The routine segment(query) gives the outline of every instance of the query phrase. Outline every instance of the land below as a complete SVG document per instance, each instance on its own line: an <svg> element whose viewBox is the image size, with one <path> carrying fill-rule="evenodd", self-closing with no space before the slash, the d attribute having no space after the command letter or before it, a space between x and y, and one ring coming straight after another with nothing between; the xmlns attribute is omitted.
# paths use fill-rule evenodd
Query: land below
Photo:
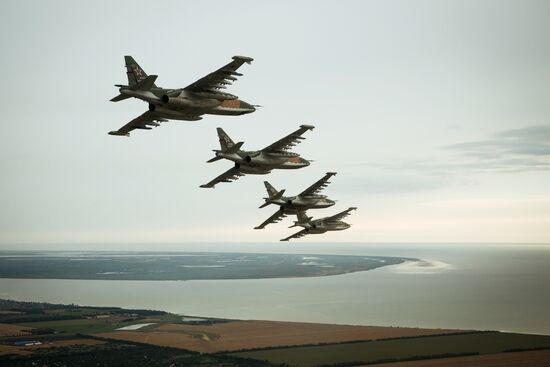
<svg viewBox="0 0 550 367"><path fill-rule="evenodd" d="M173 314L161 311L68 305L0 300L0 366L57 366L68 365L91 366L347 366L374 365L404 367L429 366L547 366L550 359L550 336L468 330L387 327L222 319Z"/></svg>
<svg viewBox="0 0 550 367"><path fill-rule="evenodd" d="M233 279L254 279L300 277L313 277L333 275L370 270L384 266L398 264L415 259L397 257L330 255L292 254L217 253L179 252L175 253L141 252L0 252L0 278L123 280L210 280Z"/></svg>

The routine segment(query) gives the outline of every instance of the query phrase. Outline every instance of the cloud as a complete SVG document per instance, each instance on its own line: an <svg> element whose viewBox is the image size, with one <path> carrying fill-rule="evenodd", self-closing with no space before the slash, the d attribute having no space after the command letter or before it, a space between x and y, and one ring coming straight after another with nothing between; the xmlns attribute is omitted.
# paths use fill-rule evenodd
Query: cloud
<svg viewBox="0 0 550 367"><path fill-rule="evenodd" d="M439 148L442 154L424 159L406 159L389 162L379 162L362 164L357 167L368 167L368 174L350 178L341 183L350 193L365 192L377 194L400 193L405 193L434 190L455 183L471 174L486 173L507 173L531 171L545 171L550 170L550 125L539 125L517 129L501 131L484 140L459 143L446 146Z"/></svg>
<svg viewBox="0 0 550 367"><path fill-rule="evenodd" d="M503 131L493 135L490 139L456 144L450 145L443 148L452 151L471 160L460 162L453 167L456 168L472 169L480 171L499 171L506 172L536 170L546 170L550 169L550 125L540 125L523 128Z"/></svg>

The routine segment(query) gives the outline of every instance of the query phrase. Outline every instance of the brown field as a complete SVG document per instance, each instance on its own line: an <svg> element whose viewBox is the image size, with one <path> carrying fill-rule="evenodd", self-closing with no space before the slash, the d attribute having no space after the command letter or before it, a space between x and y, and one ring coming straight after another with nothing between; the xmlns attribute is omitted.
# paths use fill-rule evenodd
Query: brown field
<svg viewBox="0 0 550 367"><path fill-rule="evenodd" d="M502 353L476 356L436 359L419 361L388 363L364 366L362 367L373 367L377 366L382 367L461 367L465 366L472 367L550 367L550 350L540 350L538 351L517 352L509 353Z"/></svg>
<svg viewBox="0 0 550 367"><path fill-rule="evenodd" d="M71 346L80 345L93 345L104 344L105 342L99 340L91 339L68 339L64 340L56 340L44 342L43 344L34 346L22 346L0 345L0 355L13 354L21 355L25 355L32 354L34 350L44 348L55 348ZM39 338L35 339L39 341Z"/></svg>
<svg viewBox="0 0 550 367"><path fill-rule="evenodd" d="M461 332L458 330L428 329L339 325L266 321L235 321L206 325L164 324L150 331L118 331L96 334L98 336L187 349L202 352L209 352L230 351L278 346L331 343L359 340L370 340L401 337L452 333Z"/></svg>
<svg viewBox="0 0 550 367"><path fill-rule="evenodd" d="M25 355L32 354L32 351L29 351L24 349L20 347L13 346L3 345L0 344L0 355L14 354L19 355Z"/></svg>
<svg viewBox="0 0 550 367"><path fill-rule="evenodd" d="M6 324L0 323L0 337L9 336L21 336L30 334L30 331L32 328L20 326L12 324Z"/></svg>

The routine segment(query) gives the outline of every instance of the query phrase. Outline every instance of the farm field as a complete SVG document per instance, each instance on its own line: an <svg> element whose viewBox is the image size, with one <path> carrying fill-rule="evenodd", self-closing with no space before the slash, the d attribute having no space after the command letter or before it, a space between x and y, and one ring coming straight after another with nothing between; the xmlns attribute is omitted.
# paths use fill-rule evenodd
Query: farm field
<svg viewBox="0 0 550 367"><path fill-rule="evenodd" d="M81 338L77 338L73 339L50 340L39 345L27 346L18 346L4 345L0 344L0 355L14 354L17 355L28 355L32 354L38 350L41 350L51 348L74 347L77 346L94 346L104 344L105 342L100 340Z"/></svg>
<svg viewBox="0 0 550 367"><path fill-rule="evenodd" d="M536 350L550 347L550 336L446 329L430 329L248 320L235 320L176 315L160 311L67 305L0 300L0 322L0 365L18 366L37 365L76 365L90 367L104 364L131 366L141 365L162 366L173 364L177 360L181 365L206 366L271 366L283 364L290 366L332 366L377 364L384 363L381 367L458 366L463 365L484 367L501 366L513 367L527 365L534 367L545 366L550 350ZM21 346L22 342L35 342L39 345ZM155 363L150 365L152 356L156 356ZM126 330L116 330L123 327L131 327Z"/></svg>
<svg viewBox="0 0 550 367"><path fill-rule="evenodd" d="M530 351L493 354L451 358L391 363L377 364L373 365L369 363L368 367L460 367L466 366L471 367L522 367L526 366L533 367L546 367L550 365L550 350L540 350L536 351ZM367 367L366 365L358 367Z"/></svg>
<svg viewBox="0 0 550 367"><path fill-rule="evenodd" d="M30 333L31 328L12 324L8 324L0 323L0 337L9 336L18 336L31 334Z"/></svg>
<svg viewBox="0 0 550 367"><path fill-rule="evenodd" d="M61 332L74 334L75 333L88 334L104 332L113 330L117 328L132 324L132 322L121 322L122 318L114 317L116 318L96 319L72 319L66 320L44 321L25 323L18 324L22 326L33 328L44 328L53 329Z"/></svg>
<svg viewBox="0 0 550 367"><path fill-rule="evenodd" d="M117 331L95 334L96 336L180 348L207 353L282 346L345 342L361 340L371 340L402 337L420 336L464 332L456 330L359 326L266 321L230 321L208 325L197 325L175 324L171 323L161 324L146 331Z"/></svg>
<svg viewBox="0 0 550 367"><path fill-rule="evenodd" d="M393 340L383 340L368 342L347 343L319 346L283 348L235 353L231 354L236 356L261 360L266 360L272 363L287 364L291 366L311 366L337 364L354 364L397 361L424 357L428 358L477 353L482 354L498 353L512 349L530 349L544 347L550 347L550 336L546 336L493 332L401 339Z"/></svg>

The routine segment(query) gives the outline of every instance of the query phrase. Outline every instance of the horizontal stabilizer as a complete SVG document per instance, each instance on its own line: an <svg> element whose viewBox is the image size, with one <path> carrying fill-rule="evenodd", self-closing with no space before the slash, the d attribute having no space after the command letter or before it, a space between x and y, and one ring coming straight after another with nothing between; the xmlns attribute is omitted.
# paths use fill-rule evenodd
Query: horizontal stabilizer
<svg viewBox="0 0 550 367"><path fill-rule="evenodd" d="M280 199L283 195L286 189L284 189L280 191L271 197L270 199L275 200L276 200Z"/></svg>
<svg viewBox="0 0 550 367"><path fill-rule="evenodd" d="M237 153L240 149L244 143L245 142L239 142L226 149L224 152L229 153Z"/></svg>
<svg viewBox="0 0 550 367"><path fill-rule="evenodd" d="M121 101L126 99L130 98L130 96L122 94L120 94L116 96L111 99L110 101L115 102Z"/></svg>
<svg viewBox="0 0 550 367"><path fill-rule="evenodd" d="M130 87L132 90L147 91L148 91L153 87L156 80L158 76L156 75L150 75Z"/></svg>
<svg viewBox="0 0 550 367"><path fill-rule="evenodd" d="M272 203L268 201L267 201L258 208L264 208L270 205Z"/></svg>
<svg viewBox="0 0 550 367"><path fill-rule="evenodd" d="M222 159L224 158L217 156L207 161L207 163L211 163Z"/></svg>

